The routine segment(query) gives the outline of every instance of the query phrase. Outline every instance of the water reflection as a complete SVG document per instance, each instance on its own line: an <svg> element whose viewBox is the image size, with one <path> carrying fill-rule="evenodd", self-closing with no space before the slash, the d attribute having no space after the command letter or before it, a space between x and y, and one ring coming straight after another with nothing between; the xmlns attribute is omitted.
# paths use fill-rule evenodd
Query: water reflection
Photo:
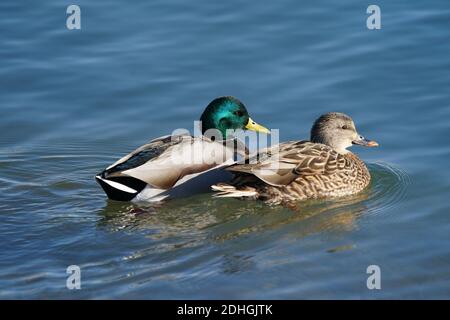
<svg viewBox="0 0 450 320"><path fill-rule="evenodd" d="M388 206L393 206L404 196L407 184L407 175L402 172L387 165L376 164L371 166L373 181L370 187L362 193L352 196L334 200L313 200L301 202L293 207L270 207L260 202L212 198L210 193L184 199L179 199L157 204L125 204L109 201L99 214L103 217L99 223L99 227L104 227L111 231L145 232L146 237L154 240L167 238L184 236L216 242L221 242L252 234L259 234L270 231L275 231L283 227L288 230L289 237L302 238L312 234L333 231L345 232L354 229L360 216L367 212L376 213ZM285 226L296 226L289 228Z"/></svg>
<svg viewBox="0 0 450 320"><path fill-rule="evenodd" d="M256 268L256 264L251 255L231 254L226 254L223 256L222 267L223 273L228 274L233 274L243 272L250 271Z"/></svg>
<svg viewBox="0 0 450 320"><path fill-rule="evenodd" d="M312 200L297 203L296 207L269 206L259 201L213 198L211 194L204 194L188 198L172 200L157 204L108 202L98 213L100 217L97 223L97 228L109 234L125 233L133 244L133 248L123 256L121 262L134 272L125 280L142 285L159 281L167 281L181 285L190 285L185 282L186 274L197 274L196 285L206 285L221 275L229 277L235 277L242 273L254 273L268 265L296 263L297 255L284 254L281 261L277 258L280 248L274 247L277 243L309 243L305 239L319 234L324 239L337 237L341 239L347 238L342 236L357 229L361 219L366 216L383 212L383 208L395 206L406 194L409 178L401 171L385 164L373 164L369 166L374 180L368 189L358 195L332 200ZM353 251L359 244L351 241L326 246L323 252L333 254L345 251ZM121 280L124 275L116 275ZM301 246L302 250L310 250ZM103 280L109 282L109 278Z"/></svg>

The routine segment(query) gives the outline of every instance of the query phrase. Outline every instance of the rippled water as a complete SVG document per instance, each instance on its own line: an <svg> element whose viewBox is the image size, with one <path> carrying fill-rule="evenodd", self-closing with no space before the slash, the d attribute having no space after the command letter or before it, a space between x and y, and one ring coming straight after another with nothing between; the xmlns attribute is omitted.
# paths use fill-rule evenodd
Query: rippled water
<svg viewBox="0 0 450 320"><path fill-rule="evenodd" d="M450 60L450 8L447 1L377 1L382 11L382 30L368 31L365 24L367 3L354 0L340 4L330 1L301 3L297 1L224 2L136 1L131 4L115 1L78 1L82 11L82 31L69 31L65 28L66 4L53 0L44 3L4 1L0 5L0 28L3 32L0 59L0 298L361 298L450 298L449 210L450 176L449 168ZM271 128L280 128L281 140L305 139L314 118L326 111L341 111L352 115L361 133L381 143L378 149L353 148L369 165L374 182L360 195L332 201L305 201L295 209L267 206L259 202L212 198L208 193L155 206L108 201L92 176L119 157L152 138L167 134L176 128L191 128L210 99L222 95L234 95L245 102L255 120ZM66 289L66 268L70 265L81 266L81 290ZM368 290L366 268L374 264L381 267L382 290Z"/></svg>

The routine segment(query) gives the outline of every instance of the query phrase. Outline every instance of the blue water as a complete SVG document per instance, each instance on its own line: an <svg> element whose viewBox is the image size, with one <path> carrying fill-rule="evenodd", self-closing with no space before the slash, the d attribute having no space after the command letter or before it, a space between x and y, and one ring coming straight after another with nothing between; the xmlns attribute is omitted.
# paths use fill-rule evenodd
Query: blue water
<svg viewBox="0 0 450 320"><path fill-rule="evenodd" d="M224 2L167 0L139 1L75 1L81 8L81 30L66 30L66 8L70 2L51 0L40 2L3 0L0 5L0 298L136 298L145 299L170 298L285 298L289 299L318 298L420 298L450 298L450 173L449 168L450 148L450 7L448 1L376 1L381 8L382 29L367 30L367 1L228 1ZM259 202L211 198L211 193L172 201L158 207L108 201L93 177L100 170L148 140L171 132L176 128L190 128L210 100L221 95L233 95L244 101L254 119L271 128L279 128L281 140L306 139L313 120L323 112L338 111L350 114L362 134L381 143L378 149L353 148L368 164L374 179L370 188L357 196L333 201L305 201L295 211L282 207L269 207ZM66 289L66 267L77 264L81 269L81 290ZM368 265L378 265L381 270L381 290L369 290L366 285Z"/></svg>

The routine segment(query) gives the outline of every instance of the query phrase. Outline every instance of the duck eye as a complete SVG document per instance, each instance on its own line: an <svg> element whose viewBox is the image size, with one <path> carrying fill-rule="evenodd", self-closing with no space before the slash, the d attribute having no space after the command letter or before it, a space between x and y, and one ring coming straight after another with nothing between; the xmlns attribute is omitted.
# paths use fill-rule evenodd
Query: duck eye
<svg viewBox="0 0 450 320"><path fill-rule="evenodd" d="M343 125L341 128L344 130L346 130L350 128L346 125Z"/></svg>
<svg viewBox="0 0 450 320"><path fill-rule="evenodd" d="M240 110L236 111L235 110L234 114L239 117L241 117L243 115L242 111L238 111Z"/></svg>

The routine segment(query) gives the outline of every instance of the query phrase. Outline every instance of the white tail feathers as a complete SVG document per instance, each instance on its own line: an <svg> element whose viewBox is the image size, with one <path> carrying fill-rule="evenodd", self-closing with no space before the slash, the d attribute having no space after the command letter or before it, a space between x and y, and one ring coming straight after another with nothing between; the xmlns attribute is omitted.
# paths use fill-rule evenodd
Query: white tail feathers
<svg viewBox="0 0 450 320"><path fill-rule="evenodd" d="M244 197L257 197L258 193L255 188L250 187L246 187L243 189L236 189L236 187L227 184L221 183L219 184L213 185L211 186L212 190L217 192L219 192L213 196L216 197L237 197L235 198Z"/></svg>
<svg viewBox="0 0 450 320"><path fill-rule="evenodd" d="M132 194L137 192L138 191L125 185L117 182L102 178L100 175L97 175L96 178L99 179L109 185L113 188L117 189L124 192L130 193Z"/></svg>

